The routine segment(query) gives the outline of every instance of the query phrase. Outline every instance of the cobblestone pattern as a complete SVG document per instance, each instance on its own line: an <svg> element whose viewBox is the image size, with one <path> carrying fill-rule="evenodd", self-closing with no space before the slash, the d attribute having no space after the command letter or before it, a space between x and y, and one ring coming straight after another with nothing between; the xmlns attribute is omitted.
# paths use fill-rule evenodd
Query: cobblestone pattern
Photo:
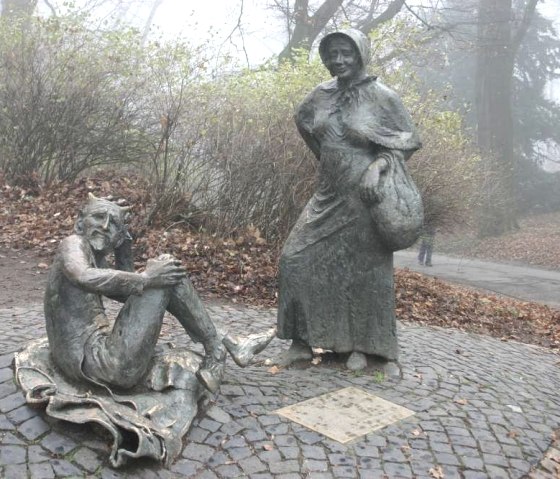
<svg viewBox="0 0 560 479"><path fill-rule="evenodd" d="M556 364L558 357L538 348L445 329L399 325L402 377L376 382L372 375L358 375L326 366L281 370L274 375L267 367L255 365L242 370L231 363L228 367L227 378L209 410L194 421L180 459L169 470L146 460L116 472L107 465L108 441L92 427L75 425L50 419L39 409L29 408L13 383L12 357L27 341L44 335L41 304L25 308L0 310L0 477L13 478L97 477L104 478L174 478L183 477L218 478L248 477L252 479L345 478L428 478L439 466L446 479L456 478L475 479L521 478L540 462L541 466L531 477L538 478L552 477L554 463L542 466L555 450L550 448L553 431L560 427L560 375ZM276 409L347 386L356 386L415 411L414 416L345 445L340 444L272 413ZM244 334L261 331L275 323L275 312L224 305L211 305L210 312L225 328ZM188 344L188 339L172 320L166 320L161 339ZM272 356L287 346L275 339L264 355Z"/></svg>

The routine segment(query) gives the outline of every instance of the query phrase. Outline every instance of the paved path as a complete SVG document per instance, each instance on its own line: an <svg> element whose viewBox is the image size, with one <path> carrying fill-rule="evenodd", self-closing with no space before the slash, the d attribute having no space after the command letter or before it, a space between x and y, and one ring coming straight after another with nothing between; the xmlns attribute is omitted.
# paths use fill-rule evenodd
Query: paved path
<svg viewBox="0 0 560 479"><path fill-rule="evenodd" d="M540 478L553 478L554 462L550 457L558 451L550 449L552 432L560 428L560 373L557 366L558 357L541 348L469 334L457 330L423 327L407 324L399 325L402 375L382 380L369 375L358 375L326 366L281 370L275 374L262 365L243 370L229 363L228 378L215 399L216 414L197 418L188 435L182 457L167 470L147 460L119 471L112 470L107 463L108 447L106 441L88 426L76 426L50 419L41 410L28 407L13 382L12 355L30 339L45 336L41 304L30 304L24 308L0 308L0 477L9 479L71 477L127 478L222 478L247 477L251 479L347 478L432 478L491 479L524 477L537 463L542 462ZM415 411L416 415L346 444L338 443L275 414L274 410L346 386L358 387ZM237 332L261 331L275 322L275 311L214 305L209 307L212 316L226 327ZM186 337L171 320L164 325L163 339L185 344ZM275 339L267 353L274 354L287 346Z"/></svg>
<svg viewBox="0 0 560 479"><path fill-rule="evenodd" d="M417 252L411 251L402 251L395 254L395 266L409 269L454 282L473 286L524 300L544 303L556 308L560 308L560 272L515 265L489 262L464 258L457 258L440 255L433 255L433 267L420 266L417 261Z"/></svg>

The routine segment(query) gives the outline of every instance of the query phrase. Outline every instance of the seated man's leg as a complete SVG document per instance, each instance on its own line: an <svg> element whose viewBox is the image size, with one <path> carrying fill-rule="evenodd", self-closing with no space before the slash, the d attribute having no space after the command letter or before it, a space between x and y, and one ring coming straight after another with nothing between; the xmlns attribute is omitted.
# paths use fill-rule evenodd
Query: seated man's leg
<svg viewBox="0 0 560 479"><path fill-rule="evenodd" d="M202 343L207 355L216 355L216 358L222 358L224 349L222 342L223 335L218 330L208 314L201 299L188 278L184 278L180 284L172 288L169 303L167 310L176 317L193 341Z"/></svg>
<svg viewBox="0 0 560 479"><path fill-rule="evenodd" d="M193 341L202 343L206 353L203 364L197 373L198 378L206 388L212 392L216 392L222 380L225 364L225 348L222 343L223 335L216 328L191 282L188 278L184 278L180 284L173 287L168 307L168 311L176 317Z"/></svg>
<svg viewBox="0 0 560 479"><path fill-rule="evenodd" d="M142 378L147 371L160 333L164 314L168 305L172 290L167 289L151 289L146 291L140 296L132 296L128 299L119 313L112 330L104 334L94 334L85 346L84 359L82 370L87 377L97 381L126 388L136 385Z"/></svg>
<svg viewBox="0 0 560 479"><path fill-rule="evenodd" d="M200 380L211 391L215 391L219 385L223 373L226 349L238 365L242 367L247 366L255 354L261 351L270 343L276 332L275 328L264 333L250 335L242 339L236 339L222 331L219 331L207 312L201 300L189 279L185 278L181 283L173 288L169 304L168 311L176 317L193 340L202 343L205 349L206 357L203 365L198 374Z"/></svg>

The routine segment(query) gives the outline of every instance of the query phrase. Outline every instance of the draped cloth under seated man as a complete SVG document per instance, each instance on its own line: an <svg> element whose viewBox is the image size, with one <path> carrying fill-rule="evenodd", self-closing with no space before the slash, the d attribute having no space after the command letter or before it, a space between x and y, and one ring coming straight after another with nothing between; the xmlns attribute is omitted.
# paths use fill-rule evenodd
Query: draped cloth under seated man
<svg viewBox="0 0 560 479"><path fill-rule="evenodd" d="M157 460L169 466L179 455L183 446L183 439L198 411L198 403L206 394L206 390L196 378L196 372L202 360L200 356L188 350L165 348L155 352L145 378L133 389L117 393L91 383L69 380L52 361L47 338L30 342L24 350L16 354L16 378L26 396L28 404L46 404L46 414L54 418L80 424L95 423L107 430L112 437L109 459L112 467L119 467L136 458L145 457Z"/></svg>
<svg viewBox="0 0 560 479"><path fill-rule="evenodd" d="M185 433L197 409L197 403L206 390L216 393L223 377L227 350L238 365L244 366L269 343L274 335L274 330L239 340L219 331L209 316L179 261L168 255L148 260L145 271L138 273L133 270L131 243L126 224L127 210L110 201L91 197L79 214L74 233L62 241L50 270L45 297L45 313L48 344L32 345L18 357L18 380L26 392L28 400L49 402L47 412L64 419L86 422L91 415L81 413L96 410L93 422L99 422L112 431L131 431L138 437L132 442L140 448L120 454L114 451L126 443L121 434L113 433L116 443L111 459L115 466L122 464L125 457L145 455L169 462L176 454L177 436L167 440L159 417L171 422L173 435ZM204 358L193 353L156 355L156 347L165 312L171 313L194 341L202 343L205 351ZM103 296L125 303L114 321L107 317L103 303ZM107 257L112 252L115 258L115 269L108 266ZM179 381L161 381L161 373L166 377L179 377ZM154 398L150 391L162 391ZM151 404L159 411L154 416ZM60 411L73 411L70 416ZM76 389L67 389L68 383Z"/></svg>

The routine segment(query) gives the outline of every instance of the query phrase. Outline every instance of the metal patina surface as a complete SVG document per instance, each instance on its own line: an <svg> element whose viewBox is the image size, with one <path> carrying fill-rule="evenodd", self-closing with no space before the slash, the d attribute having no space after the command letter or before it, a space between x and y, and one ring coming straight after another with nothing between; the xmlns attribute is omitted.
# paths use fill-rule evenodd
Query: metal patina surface
<svg viewBox="0 0 560 479"><path fill-rule="evenodd" d="M92 196L80 210L73 233L62 240L50 270L45 293L44 308L47 338L30 344L16 356L16 379L30 404L45 403L48 416L80 424L91 422L103 426L113 437L109 456L112 466L119 467L131 459L147 457L171 464L182 451L182 440L198 411L198 402L207 392L217 392L223 379L227 352L242 367L249 365L254 355L262 350L274 336L275 330L238 339L217 328L187 276L186 270L177 259L165 254L148 260L144 272L135 272L132 257L132 239L127 224L129 209L109 200ZM166 312L179 323L193 342L203 344L203 357L190 351L162 350L158 342ZM103 301L108 298L123 304L115 314L108 314ZM113 254L115 262L111 266L108 260Z"/></svg>
<svg viewBox="0 0 560 479"><path fill-rule="evenodd" d="M348 368L355 369L365 361L355 361L357 355L376 355L392 362L398 358L393 279L393 252L411 246L419 235L423 221L423 208L420 194L408 172L406 162L421 145L412 120L397 94L365 71L369 58L369 39L361 32L350 29L329 34L321 41L319 49L322 61L335 79L318 85L303 101L296 111L296 124L302 137L319 162L317 189L299 217L284 246L279 264L278 337L293 340L290 348L276 363L284 366L298 360L311 358L310 349L316 347L339 353L354 353Z"/></svg>

